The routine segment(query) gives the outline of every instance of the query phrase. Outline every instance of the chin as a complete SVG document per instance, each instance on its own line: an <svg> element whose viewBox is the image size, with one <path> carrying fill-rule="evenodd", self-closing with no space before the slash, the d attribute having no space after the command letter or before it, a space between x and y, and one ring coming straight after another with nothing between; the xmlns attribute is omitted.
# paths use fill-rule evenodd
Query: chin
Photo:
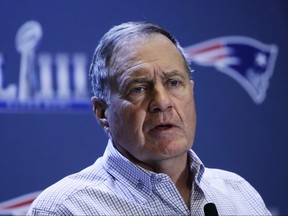
<svg viewBox="0 0 288 216"><path fill-rule="evenodd" d="M179 142L170 142L169 144L165 143L160 145L157 151L158 153L167 159L177 157L186 154L187 152L191 147L189 145L182 143L179 144Z"/></svg>

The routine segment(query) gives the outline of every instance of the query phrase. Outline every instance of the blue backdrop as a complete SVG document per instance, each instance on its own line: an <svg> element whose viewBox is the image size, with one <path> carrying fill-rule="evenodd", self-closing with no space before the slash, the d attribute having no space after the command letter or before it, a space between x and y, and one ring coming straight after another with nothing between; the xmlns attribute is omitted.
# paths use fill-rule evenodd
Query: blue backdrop
<svg viewBox="0 0 288 216"><path fill-rule="evenodd" d="M0 169L0 214L15 214L25 211L37 193L65 176L78 171L94 162L103 152L108 139L95 120L90 103L90 93L87 81L87 74L92 54L100 38L110 27L124 22L145 20L155 22L165 27L173 33L192 59L193 76L195 81L195 96L198 121L194 148L206 166L220 168L236 172L248 180L259 192L272 212L278 214L288 214L288 208L286 204L288 173L287 169L288 161L287 129L288 115L288 58L288 5L285 0L273 0L195 1L150 0L142 1L125 0L121 1L101 0L69 1L59 0L31 1L1 0L0 5Z"/></svg>

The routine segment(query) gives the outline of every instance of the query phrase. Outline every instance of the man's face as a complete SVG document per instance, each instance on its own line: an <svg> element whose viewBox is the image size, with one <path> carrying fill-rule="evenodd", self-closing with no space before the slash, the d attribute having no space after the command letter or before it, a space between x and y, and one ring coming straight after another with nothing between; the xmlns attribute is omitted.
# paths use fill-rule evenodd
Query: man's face
<svg viewBox="0 0 288 216"><path fill-rule="evenodd" d="M107 118L112 139L115 146L122 154L132 161L148 165L155 164L157 162L177 157L186 157L187 150L191 148L194 138L196 123L196 117L193 90L193 81L190 81L187 71L184 65L184 61L175 45L165 36L159 34L155 34L148 37L139 39L132 39L122 48L113 54L111 70L114 74L111 83L110 103L106 110L105 114Z"/></svg>

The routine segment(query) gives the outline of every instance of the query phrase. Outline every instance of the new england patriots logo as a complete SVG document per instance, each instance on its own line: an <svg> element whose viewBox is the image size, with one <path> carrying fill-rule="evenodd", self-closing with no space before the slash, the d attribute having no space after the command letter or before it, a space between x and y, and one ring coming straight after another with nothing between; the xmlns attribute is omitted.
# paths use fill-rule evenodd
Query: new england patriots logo
<svg viewBox="0 0 288 216"><path fill-rule="evenodd" d="M229 36L210 40L194 45L185 48L184 50L188 58L194 63L205 66L213 66L219 71L224 73L236 80L248 93L256 104L260 104L264 101L269 84L269 80L272 76L278 50L277 45L267 45L251 38L240 36Z"/></svg>

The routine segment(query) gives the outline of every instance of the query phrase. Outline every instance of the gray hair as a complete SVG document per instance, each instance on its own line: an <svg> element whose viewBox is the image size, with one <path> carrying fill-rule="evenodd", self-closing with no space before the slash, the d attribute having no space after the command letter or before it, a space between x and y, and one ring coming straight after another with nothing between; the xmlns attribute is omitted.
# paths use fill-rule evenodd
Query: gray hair
<svg viewBox="0 0 288 216"><path fill-rule="evenodd" d="M184 61L185 67L191 79L191 72L189 62L184 53L182 48L178 42L168 31L156 24L151 23L147 22L128 22L119 25L112 28L103 36L95 50L89 72L89 78L91 86L92 94L97 97L103 99L107 103L109 103L109 96L110 92L109 79L112 74L109 75L111 63L112 56L116 49L123 47L125 42L129 41L132 37L138 37L148 35L155 33L161 34L165 36L176 46Z"/></svg>

